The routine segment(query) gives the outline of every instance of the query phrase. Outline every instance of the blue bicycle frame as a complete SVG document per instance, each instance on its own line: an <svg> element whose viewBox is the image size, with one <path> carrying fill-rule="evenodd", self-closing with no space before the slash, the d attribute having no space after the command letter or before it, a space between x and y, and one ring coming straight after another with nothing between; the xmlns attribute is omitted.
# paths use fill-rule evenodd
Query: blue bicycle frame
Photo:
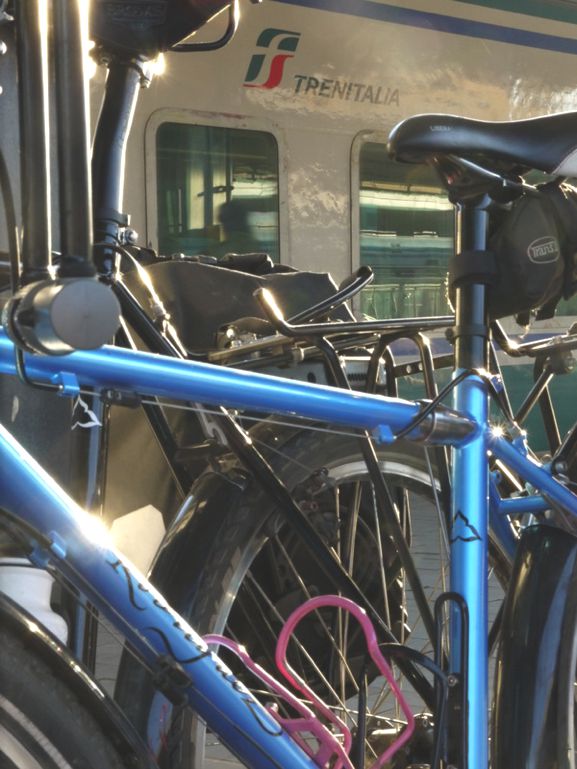
<svg viewBox="0 0 577 769"><path fill-rule="evenodd" d="M277 767L311 769L316 765L212 653L192 628L172 611L145 578L94 533L93 519L77 507L4 428L0 428L1 508L36 531L33 560L41 566L53 561L57 569L85 592L89 600L119 628L154 671L163 670L175 679L183 696L239 759L255 769ZM83 388L113 390L304 417L371 431L378 440L391 441L397 432L408 427L419 413L421 406L412 402L358 393L110 347L93 352L77 352L65 357L25 356L26 372L31 379L59 386L62 394L73 396ZM465 475L454 477L455 505L451 538L461 552L452 565L452 585L464 585L471 621L469 637L469 689L468 734L476 746L485 745L479 756L470 751L468 769L487 769L487 652L486 591L489 491L488 478L483 468L488 450L556 503L577 516L577 496L557 482L548 471L523 455L521 451L469 415L471 403L486 414L487 392L483 379L473 376L457 387L457 405L466 407L463 413L442 408L410 432L409 438L454 444L464 456L462 473L477 473L476 488L486 492L471 499ZM491 488L491 514L506 551L513 551L515 537L502 522L506 514L546 509L549 504L538 494L523 500L499 500L494 484ZM0 373L16 374L14 347L5 334L0 331ZM191 679L183 682L182 669Z"/></svg>

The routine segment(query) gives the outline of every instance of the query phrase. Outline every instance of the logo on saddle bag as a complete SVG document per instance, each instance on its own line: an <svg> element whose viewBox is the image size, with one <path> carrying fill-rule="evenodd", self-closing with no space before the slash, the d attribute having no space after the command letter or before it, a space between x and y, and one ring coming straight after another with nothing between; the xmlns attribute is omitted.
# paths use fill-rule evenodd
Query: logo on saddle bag
<svg viewBox="0 0 577 769"><path fill-rule="evenodd" d="M549 263L557 261L561 255L559 243L555 237L545 236L532 241L527 248L527 254L530 260L534 263Z"/></svg>

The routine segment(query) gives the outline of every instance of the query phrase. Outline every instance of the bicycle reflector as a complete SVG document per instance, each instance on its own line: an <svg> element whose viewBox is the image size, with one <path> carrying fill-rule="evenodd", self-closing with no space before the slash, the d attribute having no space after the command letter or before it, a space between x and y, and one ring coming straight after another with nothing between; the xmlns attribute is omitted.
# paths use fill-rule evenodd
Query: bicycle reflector
<svg viewBox="0 0 577 769"><path fill-rule="evenodd" d="M130 55L141 55L152 58L161 52L169 49L203 26L207 21L230 4L229 0L92 0L90 12L90 37L98 45L107 50Z"/></svg>

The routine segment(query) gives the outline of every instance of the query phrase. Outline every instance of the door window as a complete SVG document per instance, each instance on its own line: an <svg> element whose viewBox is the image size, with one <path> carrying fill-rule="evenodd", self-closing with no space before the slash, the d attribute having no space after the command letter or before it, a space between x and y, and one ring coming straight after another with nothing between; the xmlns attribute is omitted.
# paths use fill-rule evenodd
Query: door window
<svg viewBox="0 0 577 769"><path fill-rule="evenodd" d="M228 253L267 252L275 261L279 260L278 197L278 150L275 138L271 134L260 131L168 122L161 124L156 134L158 230L159 250L162 254L183 253L189 255L204 254L218 257Z"/></svg>
<svg viewBox="0 0 577 769"><path fill-rule="evenodd" d="M402 164L388 159L385 143L367 142L362 145L359 158L360 178L359 202L360 206L360 264L371 266L375 274L374 283L364 291L361 310L368 315L380 318L410 317L446 314L450 312L446 296L446 277L448 260L453 251L454 233L454 215L453 208L432 169L425 166Z"/></svg>

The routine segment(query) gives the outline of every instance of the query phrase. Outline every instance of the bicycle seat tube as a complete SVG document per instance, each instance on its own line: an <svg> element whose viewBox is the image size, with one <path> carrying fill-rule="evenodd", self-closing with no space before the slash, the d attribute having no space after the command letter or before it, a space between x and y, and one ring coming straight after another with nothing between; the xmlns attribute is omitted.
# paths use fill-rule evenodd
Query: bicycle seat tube
<svg viewBox="0 0 577 769"><path fill-rule="evenodd" d="M464 597L468 609L469 637L466 653L467 687L464 698L466 731L452 742L456 760L449 762L472 769L488 769L488 659L487 638L488 616L487 579L488 557L488 471L486 442L482 432L465 446L453 448L452 475L451 542L451 590ZM486 301L486 286L473 277L456 285L455 343L455 376L465 370L488 370L489 334ZM468 253L485 251L489 200L484 195L457 203L455 250L458 259L466 259ZM488 395L486 386L480 377L470 376L455 387L454 406L474 418L479 424L484 425L488 417ZM462 625L454 608L451 618L451 646L450 663L453 671L461 678L464 672L461 668ZM460 756L461 745L465 745L466 756Z"/></svg>

